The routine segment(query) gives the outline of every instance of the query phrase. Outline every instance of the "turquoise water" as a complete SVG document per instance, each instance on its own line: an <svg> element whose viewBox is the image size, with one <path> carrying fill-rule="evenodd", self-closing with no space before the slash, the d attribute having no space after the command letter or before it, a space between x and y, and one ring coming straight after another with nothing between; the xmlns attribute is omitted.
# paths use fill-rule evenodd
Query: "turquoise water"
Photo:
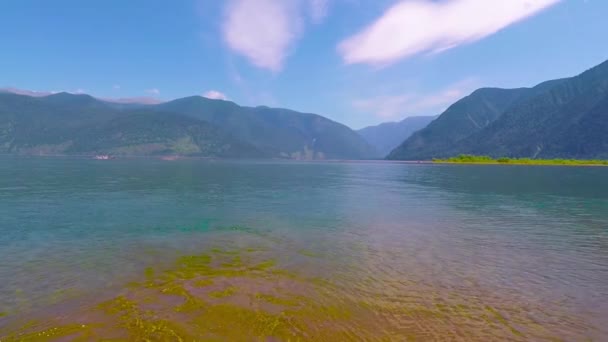
<svg viewBox="0 0 608 342"><path fill-rule="evenodd" d="M169 265L180 255L194 254L210 248L242 248L262 245L281 267L327 279L341 285L344 298L368 298L398 301L407 295L410 302L431 303L456 297L518 308L517 314L503 315L525 334L511 337L526 337L522 314L555 335L575 339L608 339L608 330L600 323L608 321L608 167L481 166L383 163L308 163L269 161L230 161L133 159L102 161L73 158L0 157L0 314L0 333L17 321L87 305L95 299L120 291L129 282L141 277L145 267ZM377 311L371 319L395 336L415 328L434 330L416 322L416 318L384 315ZM483 327L463 325L447 319L433 319L437 331L470 333L470 337L482 337ZM354 324L348 328L356 334L358 328Z"/></svg>

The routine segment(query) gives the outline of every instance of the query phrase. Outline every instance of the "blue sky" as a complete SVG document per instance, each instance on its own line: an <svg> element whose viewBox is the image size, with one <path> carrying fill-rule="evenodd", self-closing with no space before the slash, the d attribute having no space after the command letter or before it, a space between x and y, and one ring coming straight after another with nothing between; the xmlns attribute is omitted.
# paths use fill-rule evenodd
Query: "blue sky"
<svg viewBox="0 0 608 342"><path fill-rule="evenodd" d="M355 128L416 115L436 115L459 98L482 86L514 87L534 85L544 80L575 75L607 59L608 1L598 0L321 0L186 0L179 1L98 0L0 1L0 86L40 91L85 92L99 97L122 98L147 96L167 100L192 95L227 98L240 104L277 106L321 114Z"/></svg>

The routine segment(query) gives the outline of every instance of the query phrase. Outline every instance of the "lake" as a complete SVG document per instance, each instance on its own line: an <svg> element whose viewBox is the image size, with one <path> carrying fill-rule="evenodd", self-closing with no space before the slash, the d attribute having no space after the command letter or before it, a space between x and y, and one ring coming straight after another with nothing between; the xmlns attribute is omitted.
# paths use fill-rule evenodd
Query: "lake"
<svg viewBox="0 0 608 342"><path fill-rule="evenodd" d="M0 156L0 340L96 338L171 340L194 338L242 339L247 336L331 340L561 340L608 340L608 183L608 168L588 167L402 164L383 162L320 162L121 159L102 161L74 158L39 158Z"/></svg>

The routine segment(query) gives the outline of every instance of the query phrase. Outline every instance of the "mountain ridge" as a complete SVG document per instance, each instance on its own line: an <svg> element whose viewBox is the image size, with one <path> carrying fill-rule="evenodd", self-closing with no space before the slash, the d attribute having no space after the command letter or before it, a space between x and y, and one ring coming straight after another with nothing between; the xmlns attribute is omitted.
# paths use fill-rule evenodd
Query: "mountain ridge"
<svg viewBox="0 0 608 342"><path fill-rule="evenodd" d="M170 154L228 158L340 159L363 159L373 156L373 148L349 128L319 115L266 107L242 107L232 102L212 99L196 96L155 105L110 103L86 94L58 93L38 97L0 92L0 153L33 154L92 154L103 153L119 155L155 155Z"/></svg>
<svg viewBox="0 0 608 342"><path fill-rule="evenodd" d="M423 129L413 134L388 155L387 159L407 159L416 160L429 159L429 157L447 157L448 155L441 152L449 148L458 141L484 128L497 118L508 106L522 97L528 88L505 89L497 88L480 88L451 105L436 119Z"/></svg>
<svg viewBox="0 0 608 342"><path fill-rule="evenodd" d="M279 157L298 159L364 159L378 157L377 152L370 146L356 133L346 126L317 114L297 112L289 109L263 106L252 107L240 106L230 101L208 99L197 95L162 103L157 109L186 115L215 124L215 125L231 132L235 137L249 142L263 150L267 150ZM282 123L282 130L277 130L273 128L278 122ZM208 110L201 110L204 106Z"/></svg>
<svg viewBox="0 0 608 342"><path fill-rule="evenodd" d="M604 136L608 136L607 131L603 131L598 127L606 127L608 119L608 107L605 102L608 95L608 60L576 76L543 82L531 88L501 89L503 95L507 94L512 101L504 102L504 97L478 98L478 90L451 106L426 128L414 134L389 154L388 159L416 160L425 160L450 157L460 154L475 154L496 157L561 158L581 158L588 159L608 157L608 142ZM472 101L482 117L493 118L485 124L474 128L462 129L470 118L472 108L459 108L458 105L467 100ZM451 125L439 126L439 122L451 121Z"/></svg>
<svg viewBox="0 0 608 342"><path fill-rule="evenodd" d="M608 119L608 107L605 103L608 98L608 61L599 65L556 85L542 93L516 105L508 110L492 125L485 131L470 137L460 143L456 148L466 152L494 155L504 154L510 157L537 157L541 158L554 157L566 158L577 157L583 158L608 157L608 149L598 150L585 148L586 141L603 133L589 127L583 132L579 132L578 147L571 146L567 148L562 146L560 141L572 140L571 135L577 132L571 130L582 120L588 120L587 116L590 111L595 111L604 114L595 120L599 126L605 124ZM603 135L608 135L608 131L604 131ZM607 144L608 139L602 139Z"/></svg>
<svg viewBox="0 0 608 342"><path fill-rule="evenodd" d="M159 104L165 102L167 102L153 97L144 96L134 97L119 98L103 97L98 97L78 92L71 92L63 91L59 92L41 91L35 91L10 87L0 87L0 93L8 93L20 95L24 95L34 97L46 97L52 95L63 93L71 94L76 95L86 95L91 96L95 98L104 102L119 104L142 104L140 105Z"/></svg>

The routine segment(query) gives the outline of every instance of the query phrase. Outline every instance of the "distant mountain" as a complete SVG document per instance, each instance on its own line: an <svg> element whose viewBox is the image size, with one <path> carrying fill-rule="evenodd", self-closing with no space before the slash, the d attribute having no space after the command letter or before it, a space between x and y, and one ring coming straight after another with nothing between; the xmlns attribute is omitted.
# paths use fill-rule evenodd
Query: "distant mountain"
<svg viewBox="0 0 608 342"><path fill-rule="evenodd" d="M415 132L427 126L437 116L415 116L413 117L408 117L398 122L388 122L373 126L366 127L357 131L359 134L383 156L387 155Z"/></svg>
<svg viewBox="0 0 608 342"><path fill-rule="evenodd" d="M143 105L156 104L162 103L163 101L156 98L143 96L141 97L119 98L100 97L98 99L108 103L125 104L139 104ZM0 93L9 93L21 95L25 95L35 97L43 97L59 93L58 92L38 91L34 91L22 89L11 87L5 87L0 89ZM71 93L69 94L80 95L80 93Z"/></svg>
<svg viewBox="0 0 608 342"><path fill-rule="evenodd" d="M298 159L364 159L378 157L377 153L363 138L346 126L315 114L301 113L286 109L263 107L241 107L231 101L215 100L197 96L193 96L168 102L154 107L158 110L182 114L211 123L223 129L242 141L250 143L259 149L275 157Z"/></svg>
<svg viewBox="0 0 608 342"><path fill-rule="evenodd" d="M217 157L261 157L265 154L249 144L237 140L213 125L178 114L164 114L151 111L121 111L88 95L79 95L63 93L38 98L12 94L0 94L0 153L47 155L52 154L89 154L108 153L116 155L153 155L172 154Z"/></svg>
<svg viewBox="0 0 608 342"><path fill-rule="evenodd" d="M35 97L40 97L47 96L53 94L52 92L38 91L27 90L15 88L13 87L3 87L5 88L0 88L0 93L11 93L15 94L24 95Z"/></svg>
<svg viewBox="0 0 608 342"><path fill-rule="evenodd" d="M317 115L300 113L284 109L258 108L241 107L231 102L194 97L156 105L124 103L111 103L83 94L60 93L41 97L34 97L5 92L0 94L0 153L31 154L41 155L56 154L92 154L105 153L117 155L161 155L170 154L226 158L254 158L269 157L301 159L347 158L351 159L368 158L373 155L373 148L354 132L347 127Z"/></svg>
<svg viewBox="0 0 608 342"><path fill-rule="evenodd" d="M437 119L424 129L414 134L389 154L388 159L418 160L447 157L464 153L489 155L494 157L583 158L608 158L608 108L606 104L608 96L608 61L575 77L550 81L542 83L533 88L507 89L480 89L451 106Z"/></svg>

